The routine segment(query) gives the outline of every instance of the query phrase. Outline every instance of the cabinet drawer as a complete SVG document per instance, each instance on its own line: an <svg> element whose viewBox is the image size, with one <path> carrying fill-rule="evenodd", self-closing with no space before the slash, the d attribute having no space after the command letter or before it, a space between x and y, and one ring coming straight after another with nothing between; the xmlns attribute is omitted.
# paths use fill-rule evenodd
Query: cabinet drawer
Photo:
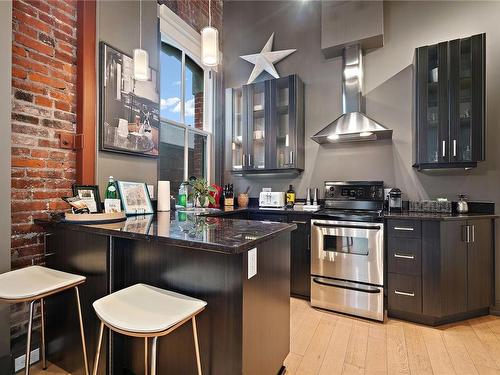
<svg viewBox="0 0 500 375"><path fill-rule="evenodd" d="M421 221L417 220L402 220L390 219L387 221L388 233L388 237L411 238L420 238L421 234Z"/></svg>
<svg viewBox="0 0 500 375"><path fill-rule="evenodd" d="M413 313L418 314L422 314L421 277L390 273L388 273L388 309Z"/></svg>
<svg viewBox="0 0 500 375"><path fill-rule="evenodd" d="M411 239L403 240L399 238L389 237L387 246L388 252L388 272L411 275L417 276L421 275L421 239Z"/></svg>

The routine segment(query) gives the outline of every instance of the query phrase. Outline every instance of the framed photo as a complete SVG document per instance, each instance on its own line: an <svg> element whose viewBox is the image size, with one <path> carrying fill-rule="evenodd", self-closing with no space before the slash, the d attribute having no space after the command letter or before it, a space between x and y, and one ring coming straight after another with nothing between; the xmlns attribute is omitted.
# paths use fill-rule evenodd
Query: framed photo
<svg viewBox="0 0 500 375"><path fill-rule="evenodd" d="M99 187L96 185L78 185L74 184L72 187L73 195L79 197L86 204L89 209L90 213L102 213L102 208L101 201L99 193Z"/></svg>
<svg viewBox="0 0 500 375"><path fill-rule="evenodd" d="M128 215L137 215L152 214L154 213L148 191L146 183L118 181L118 188L124 212Z"/></svg>
<svg viewBox="0 0 500 375"><path fill-rule="evenodd" d="M128 55L101 41L100 46L100 58L99 62L100 76L100 150L149 157L157 157L159 148L160 102L159 85L159 72L150 67L150 81L136 81L133 76L133 59Z"/></svg>

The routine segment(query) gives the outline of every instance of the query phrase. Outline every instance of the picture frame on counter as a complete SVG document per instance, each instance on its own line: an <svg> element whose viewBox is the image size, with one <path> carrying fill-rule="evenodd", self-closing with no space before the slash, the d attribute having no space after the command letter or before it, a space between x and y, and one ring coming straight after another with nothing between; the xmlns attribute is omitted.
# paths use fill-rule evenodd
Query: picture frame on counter
<svg viewBox="0 0 500 375"><path fill-rule="evenodd" d="M91 214L92 213L102 213L102 203L100 198L99 189L98 185L84 185L72 184L72 191L74 196L78 196L87 206Z"/></svg>
<svg viewBox="0 0 500 375"><path fill-rule="evenodd" d="M123 210L126 215L138 215L153 214L154 212L153 208L146 183L140 182L117 181L117 184Z"/></svg>
<svg viewBox="0 0 500 375"><path fill-rule="evenodd" d="M151 80L139 81L134 79L133 70L133 58L121 51L101 41L100 46L99 64L100 80L100 116L99 121L100 129L99 146L101 151L111 152L146 157L157 158L159 154L160 102L160 84L159 71L149 67Z"/></svg>

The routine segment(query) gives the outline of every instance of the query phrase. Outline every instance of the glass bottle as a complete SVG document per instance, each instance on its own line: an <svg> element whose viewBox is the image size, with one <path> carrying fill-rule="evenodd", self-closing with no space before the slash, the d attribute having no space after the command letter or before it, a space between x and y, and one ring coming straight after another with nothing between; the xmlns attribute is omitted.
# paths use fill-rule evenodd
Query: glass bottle
<svg viewBox="0 0 500 375"><path fill-rule="evenodd" d="M115 183L113 176L110 176L108 182L107 189L106 187L105 199L117 199L119 198L117 189L116 185L116 181Z"/></svg>

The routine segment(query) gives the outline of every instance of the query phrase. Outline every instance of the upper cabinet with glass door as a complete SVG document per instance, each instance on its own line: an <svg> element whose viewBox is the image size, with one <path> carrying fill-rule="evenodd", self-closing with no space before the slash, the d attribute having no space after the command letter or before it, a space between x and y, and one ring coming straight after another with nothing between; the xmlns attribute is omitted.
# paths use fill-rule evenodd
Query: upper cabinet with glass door
<svg viewBox="0 0 500 375"><path fill-rule="evenodd" d="M263 173L280 173L287 172L300 173L304 168L304 99L303 94L304 86L297 74L282 78L269 80L246 85L241 88L227 89L226 94L226 133L230 152L226 153L226 158L231 161L230 169L236 173L254 174Z"/></svg>
<svg viewBox="0 0 500 375"><path fill-rule="evenodd" d="M415 156L414 166L420 169L455 168L469 168L477 166L477 162L485 159L485 33L466 38L454 40L433 45L417 48L415 53L416 125L414 134Z"/></svg>

